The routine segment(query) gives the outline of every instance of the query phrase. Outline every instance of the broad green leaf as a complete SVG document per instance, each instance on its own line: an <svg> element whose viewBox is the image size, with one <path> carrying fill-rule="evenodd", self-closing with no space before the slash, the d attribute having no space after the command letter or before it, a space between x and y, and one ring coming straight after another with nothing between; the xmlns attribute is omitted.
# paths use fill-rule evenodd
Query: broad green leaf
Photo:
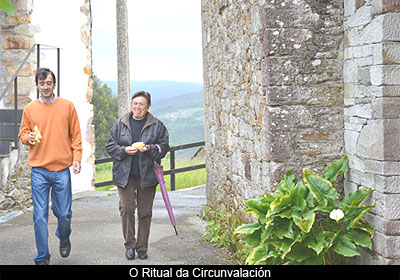
<svg viewBox="0 0 400 280"><path fill-rule="evenodd" d="M270 196L266 196L268 197L258 197L247 200L244 201L244 202L248 208L244 211L247 213L253 214L257 216L260 220L265 221L265 216L268 211L270 207Z"/></svg>
<svg viewBox="0 0 400 280"><path fill-rule="evenodd" d="M369 194L373 192L373 190L371 189L361 189L351 193L344 198L339 204L339 207L343 209L346 207L354 206L358 206Z"/></svg>
<svg viewBox="0 0 400 280"><path fill-rule="evenodd" d="M268 253L268 249L264 243L261 244L252 250L248 257L247 256L246 262L251 265L257 264L261 262L266 260L268 256L267 253Z"/></svg>
<svg viewBox="0 0 400 280"><path fill-rule="evenodd" d="M357 245L368 248L371 250L372 250L372 242L369 233L365 231L358 229L352 229L348 232L347 236Z"/></svg>
<svg viewBox="0 0 400 280"><path fill-rule="evenodd" d="M276 192L284 195L289 193L291 191L295 184L295 175L294 175L292 170L289 170L283 177L280 182L278 186L278 188Z"/></svg>
<svg viewBox="0 0 400 280"><path fill-rule="evenodd" d="M365 205L367 206L348 207L344 217L344 220L347 224L347 230L349 230L354 227L357 223L368 211L374 207L376 206L374 205Z"/></svg>
<svg viewBox="0 0 400 280"><path fill-rule="evenodd" d="M275 233L278 238L282 239L285 237L291 239L293 239L293 231L292 227L293 221L288 219L282 219L276 218L274 221L274 227L276 227L277 228Z"/></svg>
<svg viewBox="0 0 400 280"><path fill-rule="evenodd" d="M337 176L341 173L346 173L348 170L348 157L345 155L339 160L330 164L324 169L323 174L323 178L329 180L330 182L334 182L337 178Z"/></svg>
<svg viewBox="0 0 400 280"><path fill-rule="evenodd" d="M330 245L333 238L334 239L335 238L335 234L331 232L322 232L324 233L320 233L313 235L312 235L305 239L304 243L306 247L313 249L317 254L318 256L325 248L329 248Z"/></svg>
<svg viewBox="0 0 400 280"><path fill-rule="evenodd" d="M286 218L291 219L292 217L292 213L295 211L301 211L300 208L296 207L291 207L289 208L284 210L276 214L276 216L283 218Z"/></svg>
<svg viewBox="0 0 400 280"><path fill-rule="evenodd" d="M297 242L287 238L279 239L281 238L273 238L268 240L264 243L272 245L276 250L282 254L282 258L283 257L288 253L289 253L292 247L292 246Z"/></svg>
<svg viewBox="0 0 400 280"><path fill-rule="evenodd" d="M291 248L291 252L286 255L287 259L292 260L298 263L300 263L307 259L312 258L313 258L316 256L313 250L308 248L303 245L305 244L297 243Z"/></svg>
<svg viewBox="0 0 400 280"><path fill-rule="evenodd" d="M309 192L307 188L304 186L303 182L299 181L293 189L292 188L291 194L293 197L292 205L299 207L302 210L300 211L304 211L305 210L307 206L306 199Z"/></svg>
<svg viewBox="0 0 400 280"><path fill-rule="evenodd" d="M310 232L311 229L315 221L315 212L314 212L310 210L303 213L299 212L293 212L292 217L294 222L302 231L307 233Z"/></svg>
<svg viewBox="0 0 400 280"><path fill-rule="evenodd" d="M330 205L328 206L318 206L314 208L314 211L320 211L325 213L329 213L333 210L337 208L334 206L330 206Z"/></svg>
<svg viewBox="0 0 400 280"><path fill-rule="evenodd" d="M0 10L2 10L8 14L12 16L15 16L16 13L14 8L11 3L7 0L0 0Z"/></svg>
<svg viewBox="0 0 400 280"><path fill-rule="evenodd" d="M247 235L243 240L245 243L253 247L254 247L258 246L261 242L261 234L262 230L261 228Z"/></svg>
<svg viewBox="0 0 400 280"><path fill-rule="evenodd" d="M312 195L317 201L320 205L327 206L329 202L334 200L338 198L338 194L337 192L332 186L331 182L314 174L309 172L308 170L304 169L303 171L305 183L306 186L309 190Z"/></svg>
<svg viewBox="0 0 400 280"><path fill-rule="evenodd" d="M285 195L277 194L276 193L276 198L270 205L270 210L267 215L269 217L273 215L290 206L292 206L291 205L293 198L290 194Z"/></svg>
<svg viewBox="0 0 400 280"><path fill-rule="evenodd" d="M323 265L324 263L324 259L322 254L321 256L317 256L309 258L305 260L300 264L304 265Z"/></svg>
<svg viewBox="0 0 400 280"><path fill-rule="evenodd" d="M255 231L260 229L264 226L263 225L259 223L256 223L252 224L244 224L236 228L233 234L242 234L246 235L251 234Z"/></svg>
<svg viewBox="0 0 400 280"><path fill-rule="evenodd" d="M360 219L353 227L364 231L369 233L371 240L374 237L375 233L374 229L372 227L369 223L362 219Z"/></svg>
<svg viewBox="0 0 400 280"><path fill-rule="evenodd" d="M346 257L360 256L360 254L357 250L356 246L352 241L350 238L345 235L341 235L339 236L338 236L336 244L333 245L333 250L338 254L342 255Z"/></svg>

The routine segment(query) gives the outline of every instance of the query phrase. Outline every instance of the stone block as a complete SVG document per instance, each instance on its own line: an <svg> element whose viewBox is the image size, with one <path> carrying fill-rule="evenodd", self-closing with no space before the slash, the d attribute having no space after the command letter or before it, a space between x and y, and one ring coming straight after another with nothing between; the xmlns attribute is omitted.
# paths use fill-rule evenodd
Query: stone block
<svg viewBox="0 0 400 280"><path fill-rule="evenodd" d="M346 154L355 155L357 150L357 145L360 134L361 133L351 130L345 130L344 132L344 136L345 150Z"/></svg>
<svg viewBox="0 0 400 280"><path fill-rule="evenodd" d="M345 174L345 179L357 185L357 186L361 185L366 187L371 188L373 187L375 183L375 179L373 174L369 174L367 173L361 172L355 169L349 169L348 173Z"/></svg>
<svg viewBox="0 0 400 280"><path fill-rule="evenodd" d="M354 14L351 14L349 18L344 22L344 28L350 27L350 28L359 26L363 26L367 24L371 21L371 7L369 6L363 6L356 10Z"/></svg>
<svg viewBox="0 0 400 280"><path fill-rule="evenodd" d="M352 106L347 107L349 108L344 108L344 115L347 116L352 117L356 117L370 119L372 118L372 111L371 104L356 104Z"/></svg>
<svg viewBox="0 0 400 280"><path fill-rule="evenodd" d="M376 66L371 66L371 72L370 70L371 80L371 84L374 85L378 86L385 85L400 85L400 65L378 65Z"/></svg>
<svg viewBox="0 0 400 280"><path fill-rule="evenodd" d="M365 199L365 203L371 205L375 203L377 205L370 211L376 214L387 220L400 220L400 194L384 194L376 190L370 195L370 197Z"/></svg>
<svg viewBox="0 0 400 280"><path fill-rule="evenodd" d="M376 232L375 236L373 239L373 250L383 257L385 258L392 259L400 259L400 236L388 236L383 234L379 232Z"/></svg>
<svg viewBox="0 0 400 280"><path fill-rule="evenodd" d="M357 147L357 153L356 151L357 156L369 159L373 159L384 160L384 132L383 134L384 127L383 120L369 120L366 126L362 130L360 134Z"/></svg>
<svg viewBox="0 0 400 280"><path fill-rule="evenodd" d="M344 16L350 16L354 14L356 10L355 0L344 0Z"/></svg>
<svg viewBox="0 0 400 280"><path fill-rule="evenodd" d="M29 37L21 36L11 36L0 40L1 41L3 50L25 49L29 49L33 46L34 42L34 39Z"/></svg>
<svg viewBox="0 0 400 280"><path fill-rule="evenodd" d="M371 106L373 114L373 118L376 119L391 119L400 118L400 113L399 109L400 105L400 98L398 97L385 97L381 98L376 98L371 100Z"/></svg>
<svg viewBox="0 0 400 280"><path fill-rule="evenodd" d="M374 16L380 14L391 12L399 12L400 10L400 0L373 0L372 3L372 13Z"/></svg>
<svg viewBox="0 0 400 280"><path fill-rule="evenodd" d="M378 65L381 64L399 64L400 62L400 43L398 42L385 42L378 44L374 45L374 64Z"/></svg>
<svg viewBox="0 0 400 280"><path fill-rule="evenodd" d="M393 236L400 235L400 220L391 220L380 217L382 216L371 214L369 211L364 217L365 220L372 225L375 230L381 233L386 235Z"/></svg>
<svg viewBox="0 0 400 280"><path fill-rule="evenodd" d="M375 189L380 192L384 194L388 193L391 194L400 194L400 176L391 176L375 175ZM400 234L400 230L399 228L399 232Z"/></svg>
<svg viewBox="0 0 400 280"><path fill-rule="evenodd" d="M364 85L369 85L371 84L370 67L360 67L362 66L358 63L359 68L358 69L358 80L359 84Z"/></svg>
<svg viewBox="0 0 400 280"><path fill-rule="evenodd" d="M369 91L369 96L373 98L374 97L399 97L400 95L400 86L388 86L384 85L386 86L371 86L367 88L368 93Z"/></svg>
<svg viewBox="0 0 400 280"><path fill-rule="evenodd" d="M400 160L400 154L398 151L400 135L400 120L396 119L386 119L384 120L369 120L366 126L362 130L358 142L357 151L357 155L369 159L384 160L391 161L396 160Z"/></svg>
<svg viewBox="0 0 400 280"><path fill-rule="evenodd" d="M309 51L309 50L312 45L312 32L308 29L286 28L269 28L264 31L263 38L263 45L264 51L266 55L302 55L305 51Z"/></svg>
<svg viewBox="0 0 400 280"><path fill-rule="evenodd" d="M346 60L344 61L343 70L343 75L344 83L354 83L358 82L358 65L356 61L354 60Z"/></svg>
<svg viewBox="0 0 400 280"><path fill-rule="evenodd" d="M389 13L383 15L384 19L383 20L382 27L383 41L400 41L400 29L398 28L400 25L400 13ZM395 6L398 7L398 5Z"/></svg>

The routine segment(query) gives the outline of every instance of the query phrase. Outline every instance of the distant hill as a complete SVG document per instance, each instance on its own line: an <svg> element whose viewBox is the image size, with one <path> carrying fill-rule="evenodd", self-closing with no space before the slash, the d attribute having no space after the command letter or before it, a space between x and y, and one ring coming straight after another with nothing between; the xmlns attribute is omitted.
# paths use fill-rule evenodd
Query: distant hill
<svg viewBox="0 0 400 280"><path fill-rule="evenodd" d="M197 92L194 92L176 96L172 98L159 100L155 100L152 104L149 111L163 122L166 126L170 134L170 143L173 145L185 144L204 140L204 102L202 90ZM178 157L182 157L187 158L192 156L196 152L198 148L194 148L186 151L178 151Z"/></svg>
<svg viewBox="0 0 400 280"><path fill-rule="evenodd" d="M188 93L194 92L198 92L203 91L203 83L188 82L166 81L131 81L130 85L131 91L131 95L136 92L142 90L149 92L152 96L152 100L157 100L166 99ZM105 83L112 89L113 95L117 95L117 81L105 81L102 83Z"/></svg>

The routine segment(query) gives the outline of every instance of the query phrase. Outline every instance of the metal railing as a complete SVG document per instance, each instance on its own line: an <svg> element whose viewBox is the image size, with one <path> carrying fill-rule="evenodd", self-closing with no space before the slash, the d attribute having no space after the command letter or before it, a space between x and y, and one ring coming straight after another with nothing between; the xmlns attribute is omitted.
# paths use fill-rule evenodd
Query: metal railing
<svg viewBox="0 0 400 280"><path fill-rule="evenodd" d="M205 168L205 164L201 164L179 168L175 169L175 151L182 150L191 148L204 146L206 142L203 141L187 144L175 146L171 146L169 151L170 155L170 170L164 170L164 175L170 175L170 185L171 191L175 191L175 174ZM95 183L95 188L106 186L113 185L113 181L107 181L103 182ZM101 159L95 160L95 165L114 161L112 158L103 158Z"/></svg>
<svg viewBox="0 0 400 280"><path fill-rule="evenodd" d="M19 129L18 118L18 76L24 66L35 49L36 47L37 53L37 68L41 67L40 66L40 54L41 46L51 49L56 49L57 51L57 95L60 96L60 48L55 47L41 44L33 44L33 45L15 73L3 91L0 96L0 102L6 94L10 88L13 83L14 85L14 106L15 116L14 129L15 133L14 142L14 146L10 147L13 149L18 149L18 133ZM39 98L39 92L37 89L37 98ZM10 139L3 139L6 140L12 140ZM1 134L0 137L1 140Z"/></svg>

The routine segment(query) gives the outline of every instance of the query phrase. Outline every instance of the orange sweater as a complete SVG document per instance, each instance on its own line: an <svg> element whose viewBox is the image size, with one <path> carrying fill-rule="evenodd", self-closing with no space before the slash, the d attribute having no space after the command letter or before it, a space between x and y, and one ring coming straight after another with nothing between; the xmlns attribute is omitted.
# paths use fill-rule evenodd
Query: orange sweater
<svg viewBox="0 0 400 280"><path fill-rule="evenodd" d="M82 156L81 133L78 117L73 103L63 98L58 97L54 103L50 104L44 104L37 100L33 101L26 106L23 113L22 118L19 136L23 144L30 146L28 157L29 165L33 167L42 167L50 171L59 171L64 169L70 167L75 160L80 162ZM29 133L34 130L34 125L37 125L42 136L41 142L34 145L29 144Z"/></svg>

